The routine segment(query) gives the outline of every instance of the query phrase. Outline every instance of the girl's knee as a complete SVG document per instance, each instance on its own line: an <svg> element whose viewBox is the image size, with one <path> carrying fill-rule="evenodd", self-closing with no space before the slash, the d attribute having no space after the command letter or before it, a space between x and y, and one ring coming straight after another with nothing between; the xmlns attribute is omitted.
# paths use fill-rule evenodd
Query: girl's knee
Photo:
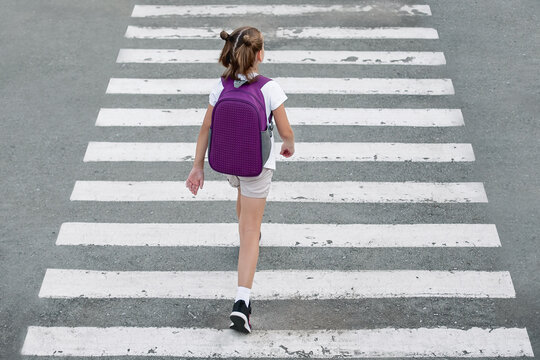
<svg viewBox="0 0 540 360"><path fill-rule="evenodd" d="M261 219L257 218L251 218L245 219L247 218L242 217L239 222L239 231L243 232L244 233L259 233L261 228Z"/></svg>

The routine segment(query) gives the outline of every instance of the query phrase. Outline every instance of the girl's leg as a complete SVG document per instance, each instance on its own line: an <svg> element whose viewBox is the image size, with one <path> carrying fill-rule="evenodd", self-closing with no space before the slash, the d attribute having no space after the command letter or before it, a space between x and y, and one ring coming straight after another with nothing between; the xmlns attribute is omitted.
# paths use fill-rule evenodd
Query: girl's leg
<svg viewBox="0 0 540 360"><path fill-rule="evenodd" d="M251 288L255 272L259 254L259 240L260 230L266 202L266 198L253 198L240 195L240 206L236 205L239 210L239 224L240 246L238 265L238 286Z"/></svg>
<svg viewBox="0 0 540 360"><path fill-rule="evenodd" d="M241 204L241 194L240 187L238 188L238 192L237 199L236 208L238 223L238 231L240 235L240 222Z"/></svg>
<svg viewBox="0 0 540 360"><path fill-rule="evenodd" d="M238 193L237 198L236 209L238 221L239 221L240 217L241 207L241 195L240 188L238 188Z"/></svg>

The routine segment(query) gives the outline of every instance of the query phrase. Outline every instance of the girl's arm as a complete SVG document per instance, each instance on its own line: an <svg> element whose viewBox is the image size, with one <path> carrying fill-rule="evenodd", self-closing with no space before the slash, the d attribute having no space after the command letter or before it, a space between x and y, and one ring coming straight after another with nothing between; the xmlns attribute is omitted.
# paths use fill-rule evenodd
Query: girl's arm
<svg viewBox="0 0 540 360"><path fill-rule="evenodd" d="M195 158L193 167L196 167L202 169L204 168L204 160L208 144L208 135L211 123L211 119L213 110L213 106L209 104L202 123L197 142Z"/></svg>
<svg viewBox="0 0 540 360"><path fill-rule="evenodd" d="M273 114L275 121L279 134L283 141L281 148L280 154L286 157L291 157L294 153L294 134L289 122L285 109L284 104L282 104L274 110L273 109Z"/></svg>
<svg viewBox="0 0 540 360"><path fill-rule="evenodd" d="M208 143L208 135L211 123L211 119L213 108L212 104L208 106L198 137L196 148L195 158L192 169L186 181L186 187L195 195L197 194L198 188L203 188L204 178L204 161Z"/></svg>

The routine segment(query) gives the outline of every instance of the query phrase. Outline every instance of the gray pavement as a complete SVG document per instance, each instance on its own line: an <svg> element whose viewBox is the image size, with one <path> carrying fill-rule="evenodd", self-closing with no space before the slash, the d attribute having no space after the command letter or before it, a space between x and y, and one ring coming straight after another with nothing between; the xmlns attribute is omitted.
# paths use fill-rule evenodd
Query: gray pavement
<svg viewBox="0 0 540 360"><path fill-rule="evenodd" d="M502 248L360 248L356 249L264 248L257 269L414 269L510 271L517 298L501 299L416 298L297 301L257 301L257 321L268 329L412 327L449 326L459 328L478 327L526 327L535 353L540 354L540 266L538 241L540 153L540 38L538 30L540 2L531 0L428 1L434 16L417 18L369 16L352 14L269 19L258 15L249 20L263 31L284 25L309 26L424 26L437 28L440 40L266 40L265 49L326 49L443 51L448 65L440 67L263 65L260 72L270 77L293 76L452 78L455 96L383 96L289 95L286 106L379 107L453 107L462 109L466 126L455 128L397 128L339 127L330 132L321 126L295 127L296 141L467 142L473 145L476 161L470 163L279 163L273 181L483 181L490 202L483 204L346 204L268 203L263 221L279 223L495 223L502 243ZM235 222L235 203L188 202L122 203L69 202L75 180L185 180L191 168L189 163L82 163L88 141L195 141L199 128L100 128L93 126L100 107L205 107L207 96L105 95L110 77L214 77L222 72L218 65L123 65L114 63L120 47L219 49L221 41L158 41L124 39L127 25L178 26L178 19L157 20L129 18L134 5L156 1L54 0L39 1L4 1L0 13L0 162L1 173L0 280L0 359L18 359L28 326L122 326L223 327L231 305L229 301L176 299L40 299L38 294L46 268L117 270L236 270L237 248L136 248L64 247L54 245L61 224L69 221L132 222ZM213 18L197 19L183 18L181 26L234 27L244 23L242 19ZM206 180L223 179L207 167ZM182 1L159 1L164 4Z"/></svg>

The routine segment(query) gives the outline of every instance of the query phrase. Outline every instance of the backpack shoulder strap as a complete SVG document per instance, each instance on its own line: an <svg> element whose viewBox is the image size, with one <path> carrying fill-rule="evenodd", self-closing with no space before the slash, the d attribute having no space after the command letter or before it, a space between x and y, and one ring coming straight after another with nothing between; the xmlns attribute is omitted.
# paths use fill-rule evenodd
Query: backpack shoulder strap
<svg viewBox="0 0 540 360"><path fill-rule="evenodd" d="M226 78L222 76L221 79L222 84L224 89L223 90L223 91L227 91L233 88L234 88L234 80L230 79L231 78Z"/></svg>
<svg viewBox="0 0 540 360"><path fill-rule="evenodd" d="M256 81L253 84L253 86L259 89L260 89L267 83L272 79L265 77L261 75L257 75L256 77Z"/></svg>
<svg viewBox="0 0 540 360"><path fill-rule="evenodd" d="M257 75L257 81L253 83L253 86L257 87L259 91L266 83L267 83L273 79L260 75ZM270 131L274 130L273 129L273 124L272 120L273 116L273 111L270 111L270 114L268 120Z"/></svg>

